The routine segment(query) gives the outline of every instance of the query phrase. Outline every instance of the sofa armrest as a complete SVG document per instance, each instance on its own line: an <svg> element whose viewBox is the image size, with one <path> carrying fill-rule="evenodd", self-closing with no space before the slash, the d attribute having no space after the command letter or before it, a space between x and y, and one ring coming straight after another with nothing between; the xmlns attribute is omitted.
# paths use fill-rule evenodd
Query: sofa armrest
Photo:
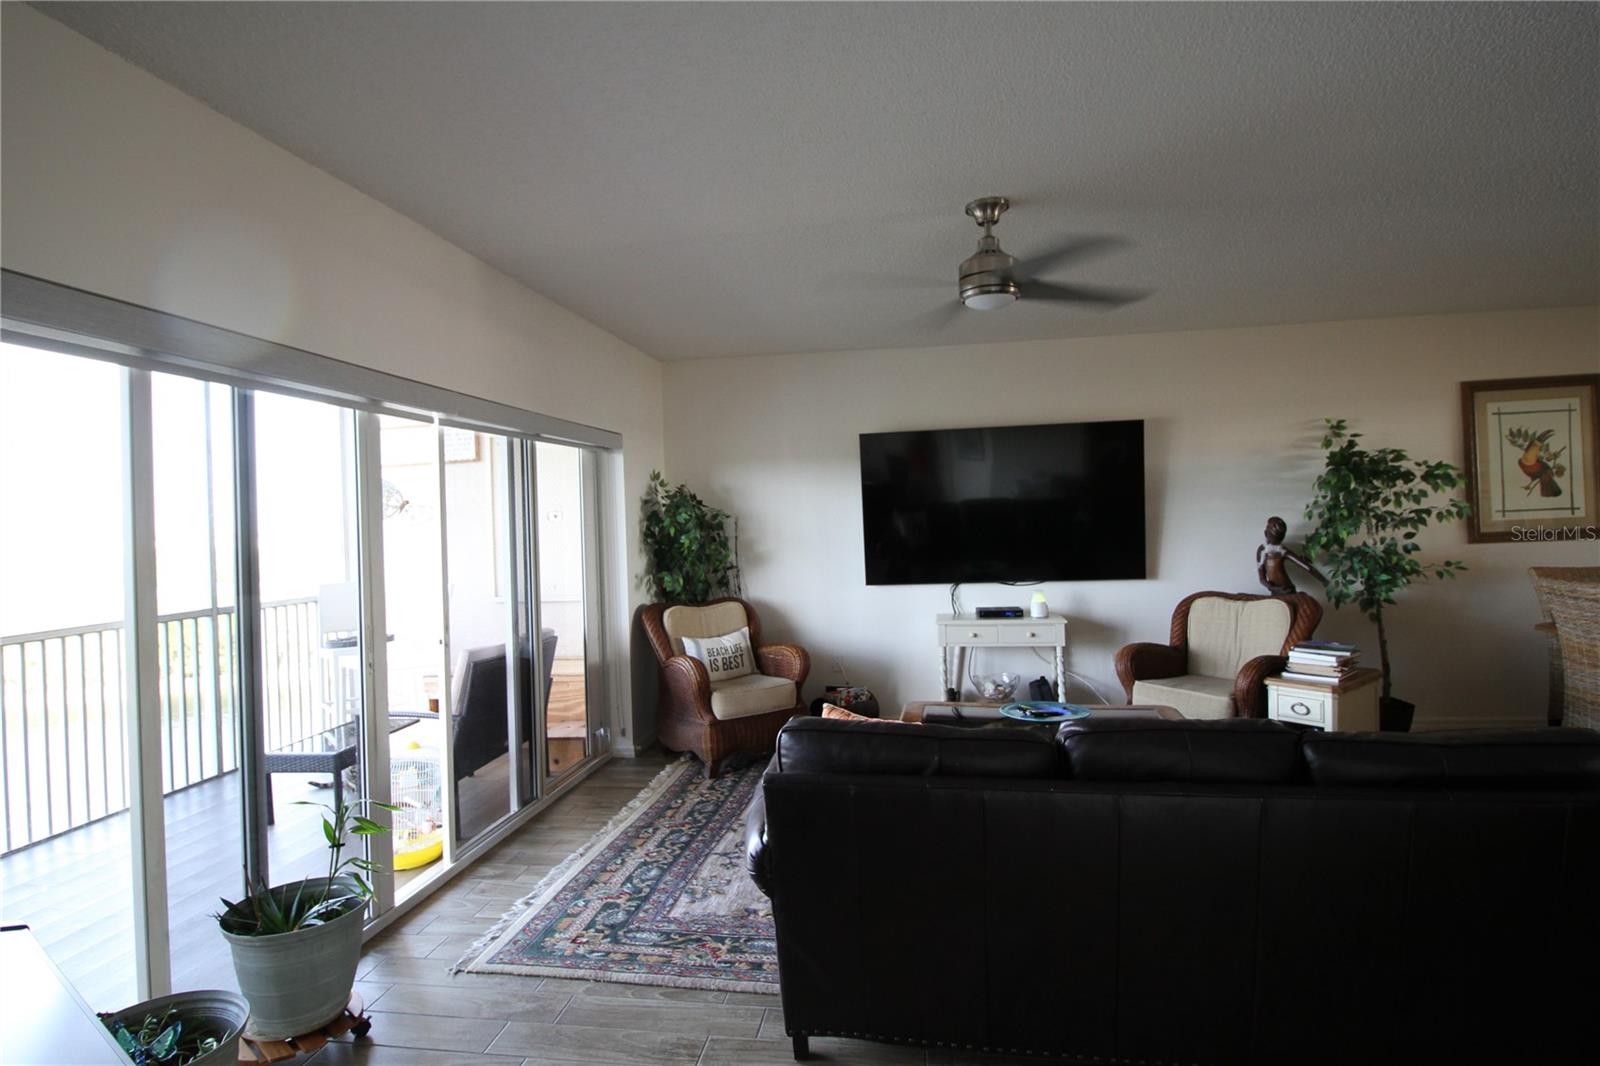
<svg viewBox="0 0 1600 1066"><path fill-rule="evenodd" d="M794 681L798 690L809 673L810 663L809 653L803 648L793 644L766 644L755 648L754 653L758 667L763 674L785 678Z"/></svg>
<svg viewBox="0 0 1600 1066"><path fill-rule="evenodd" d="M662 683L668 698L679 712L696 714L701 717L710 718L710 678L705 664L689 656L673 656L664 662L661 669Z"/></svg>
<svg viewBox="0 0 1600 1066"><path fill-rule="evenodd" d="M746 813L745 842L747 870L757 887L770 898L773 891L768 850L766 809L764 791L766 775L775 771L777 759L775 754L755 791Z"/></svg>
<svg viewBox="0 0 1600 1066"><path fill-rule="evenodd" d="M1264 678L1280 674L1287 664L1286 656L1279 655L1262 655L1248 660L1236 676L1233 692L1236 713L1238 717L1265 718L1267 713L1267 696Z"/></svg>
<svg viewBox="0 0 1600 1066"><path fill-rule="evenodd" d="M1115 661L1116 672L1125 689L1126 698L1132 702L1134 681L1179 676L1187 673L1187 650L1185 646L1153 643L1136 643L1125 646L1118 651Z"/></svg>

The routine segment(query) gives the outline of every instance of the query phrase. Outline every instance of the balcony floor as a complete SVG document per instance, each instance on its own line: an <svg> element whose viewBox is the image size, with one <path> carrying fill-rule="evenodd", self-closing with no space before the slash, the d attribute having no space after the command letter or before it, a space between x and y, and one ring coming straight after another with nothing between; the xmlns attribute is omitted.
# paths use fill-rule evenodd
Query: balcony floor
<svg viewBox="0 0 1600 1066"><path fill-rule="evenodd" d="M0 858L0 924L29 924L46 951L93 1007L103 1010L119 1009L134 1000L133 899L127 880L130 863L129 816L124 812ZM239 777L232 772L165 797L168 848L169 918L174 988L236 988L230 957L213 917L222 898L235 899L243 893ZM329 851L319 824L322 810L296 802L331 803L327 776L273 774L275 821L267 833L272 881L279 882L325 873ZM506 813L507 761L503 756L462 783L463 824L471 830L489 825ZM396 873L396 893L437 867L431 866Z"/></svg>
<svg viewBox="0 0 1600 1066"><path fill-rule="evenodd" d="M43 947L91 1005L100 1010L117 1009L133 1001L133 901L128 881L131 849L128 815L124 812L0 858L0 916L6 924L30 924ZM239 898L243 878L238 774L231 772L166 797L169 886L169 933L172 944L173 980L175 988L235 988L229 953L212 916L223 898ZM277 823L268 831L269 858L274 882L325 872L328 850L319 825L320 810L295 801L330 802L331 789L315 787L308 775L275 775L273 779Z"/></svg>

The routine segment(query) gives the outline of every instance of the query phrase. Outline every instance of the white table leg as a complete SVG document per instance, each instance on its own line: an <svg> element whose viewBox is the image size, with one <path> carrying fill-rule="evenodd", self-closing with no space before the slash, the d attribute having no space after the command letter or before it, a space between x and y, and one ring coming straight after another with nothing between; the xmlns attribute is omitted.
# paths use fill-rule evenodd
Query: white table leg
<svg viewBox="0 0 1600 1066"><path fill-rule="evenodd" d="M1065 667L1065 645L1056 645L1055 650L1055 664L1058 700L1063 702L1067 700L1066 674Z"/></svg>

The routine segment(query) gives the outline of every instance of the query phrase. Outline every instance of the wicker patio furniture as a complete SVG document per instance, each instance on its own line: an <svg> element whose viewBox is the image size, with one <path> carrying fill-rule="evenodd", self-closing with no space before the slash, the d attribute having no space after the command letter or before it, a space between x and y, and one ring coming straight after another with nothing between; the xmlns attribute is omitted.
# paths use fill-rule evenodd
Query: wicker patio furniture
<svg viewBox="0 0 1600 1066"><path fill-rule="evenodd" d="M1553 657L1551 673L1552 699L1560 699L1560 718L1552 724L1600 729L1600 567L1532 567L1529 572L1547 620L1554 625L1557 654Z"/></svg>
<svg viewBox="0 0 1600 1066"><path fill-rule="evenodd" d="M705 764L708 777L718 777L724 760L732 754L772 752L779 728L794 715L807 713L799 692L810 669L807 650L790 644L762 644L759 616L747 601L730 597L699 605L648 604L641 613L642 625L660 666L660 697L657 730L659 742L670 750L694 752ZM703 662L684 654L683 638L716 637L748 625L758 674L749 675L760 680L751 684L740 678L714 686Z"/></svg>

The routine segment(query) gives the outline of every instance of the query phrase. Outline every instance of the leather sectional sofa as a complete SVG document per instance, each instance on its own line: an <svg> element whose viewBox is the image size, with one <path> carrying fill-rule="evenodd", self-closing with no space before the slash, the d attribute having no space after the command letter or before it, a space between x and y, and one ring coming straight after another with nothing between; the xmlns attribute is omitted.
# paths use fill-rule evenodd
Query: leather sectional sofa
<svg viewBox="0 0 1600 1066"><path fill-rule="evenodd" d="M1596 1061L1594 1010L1600 960L1600 734L1580 728L1400 735L1302 733L1270 721L1087 721L1049 732L797 719L785 727L748 819L750 872L774 903L784 1023L801 1059L812 1035L1120 1063L1555 1063Z"/></svg>

